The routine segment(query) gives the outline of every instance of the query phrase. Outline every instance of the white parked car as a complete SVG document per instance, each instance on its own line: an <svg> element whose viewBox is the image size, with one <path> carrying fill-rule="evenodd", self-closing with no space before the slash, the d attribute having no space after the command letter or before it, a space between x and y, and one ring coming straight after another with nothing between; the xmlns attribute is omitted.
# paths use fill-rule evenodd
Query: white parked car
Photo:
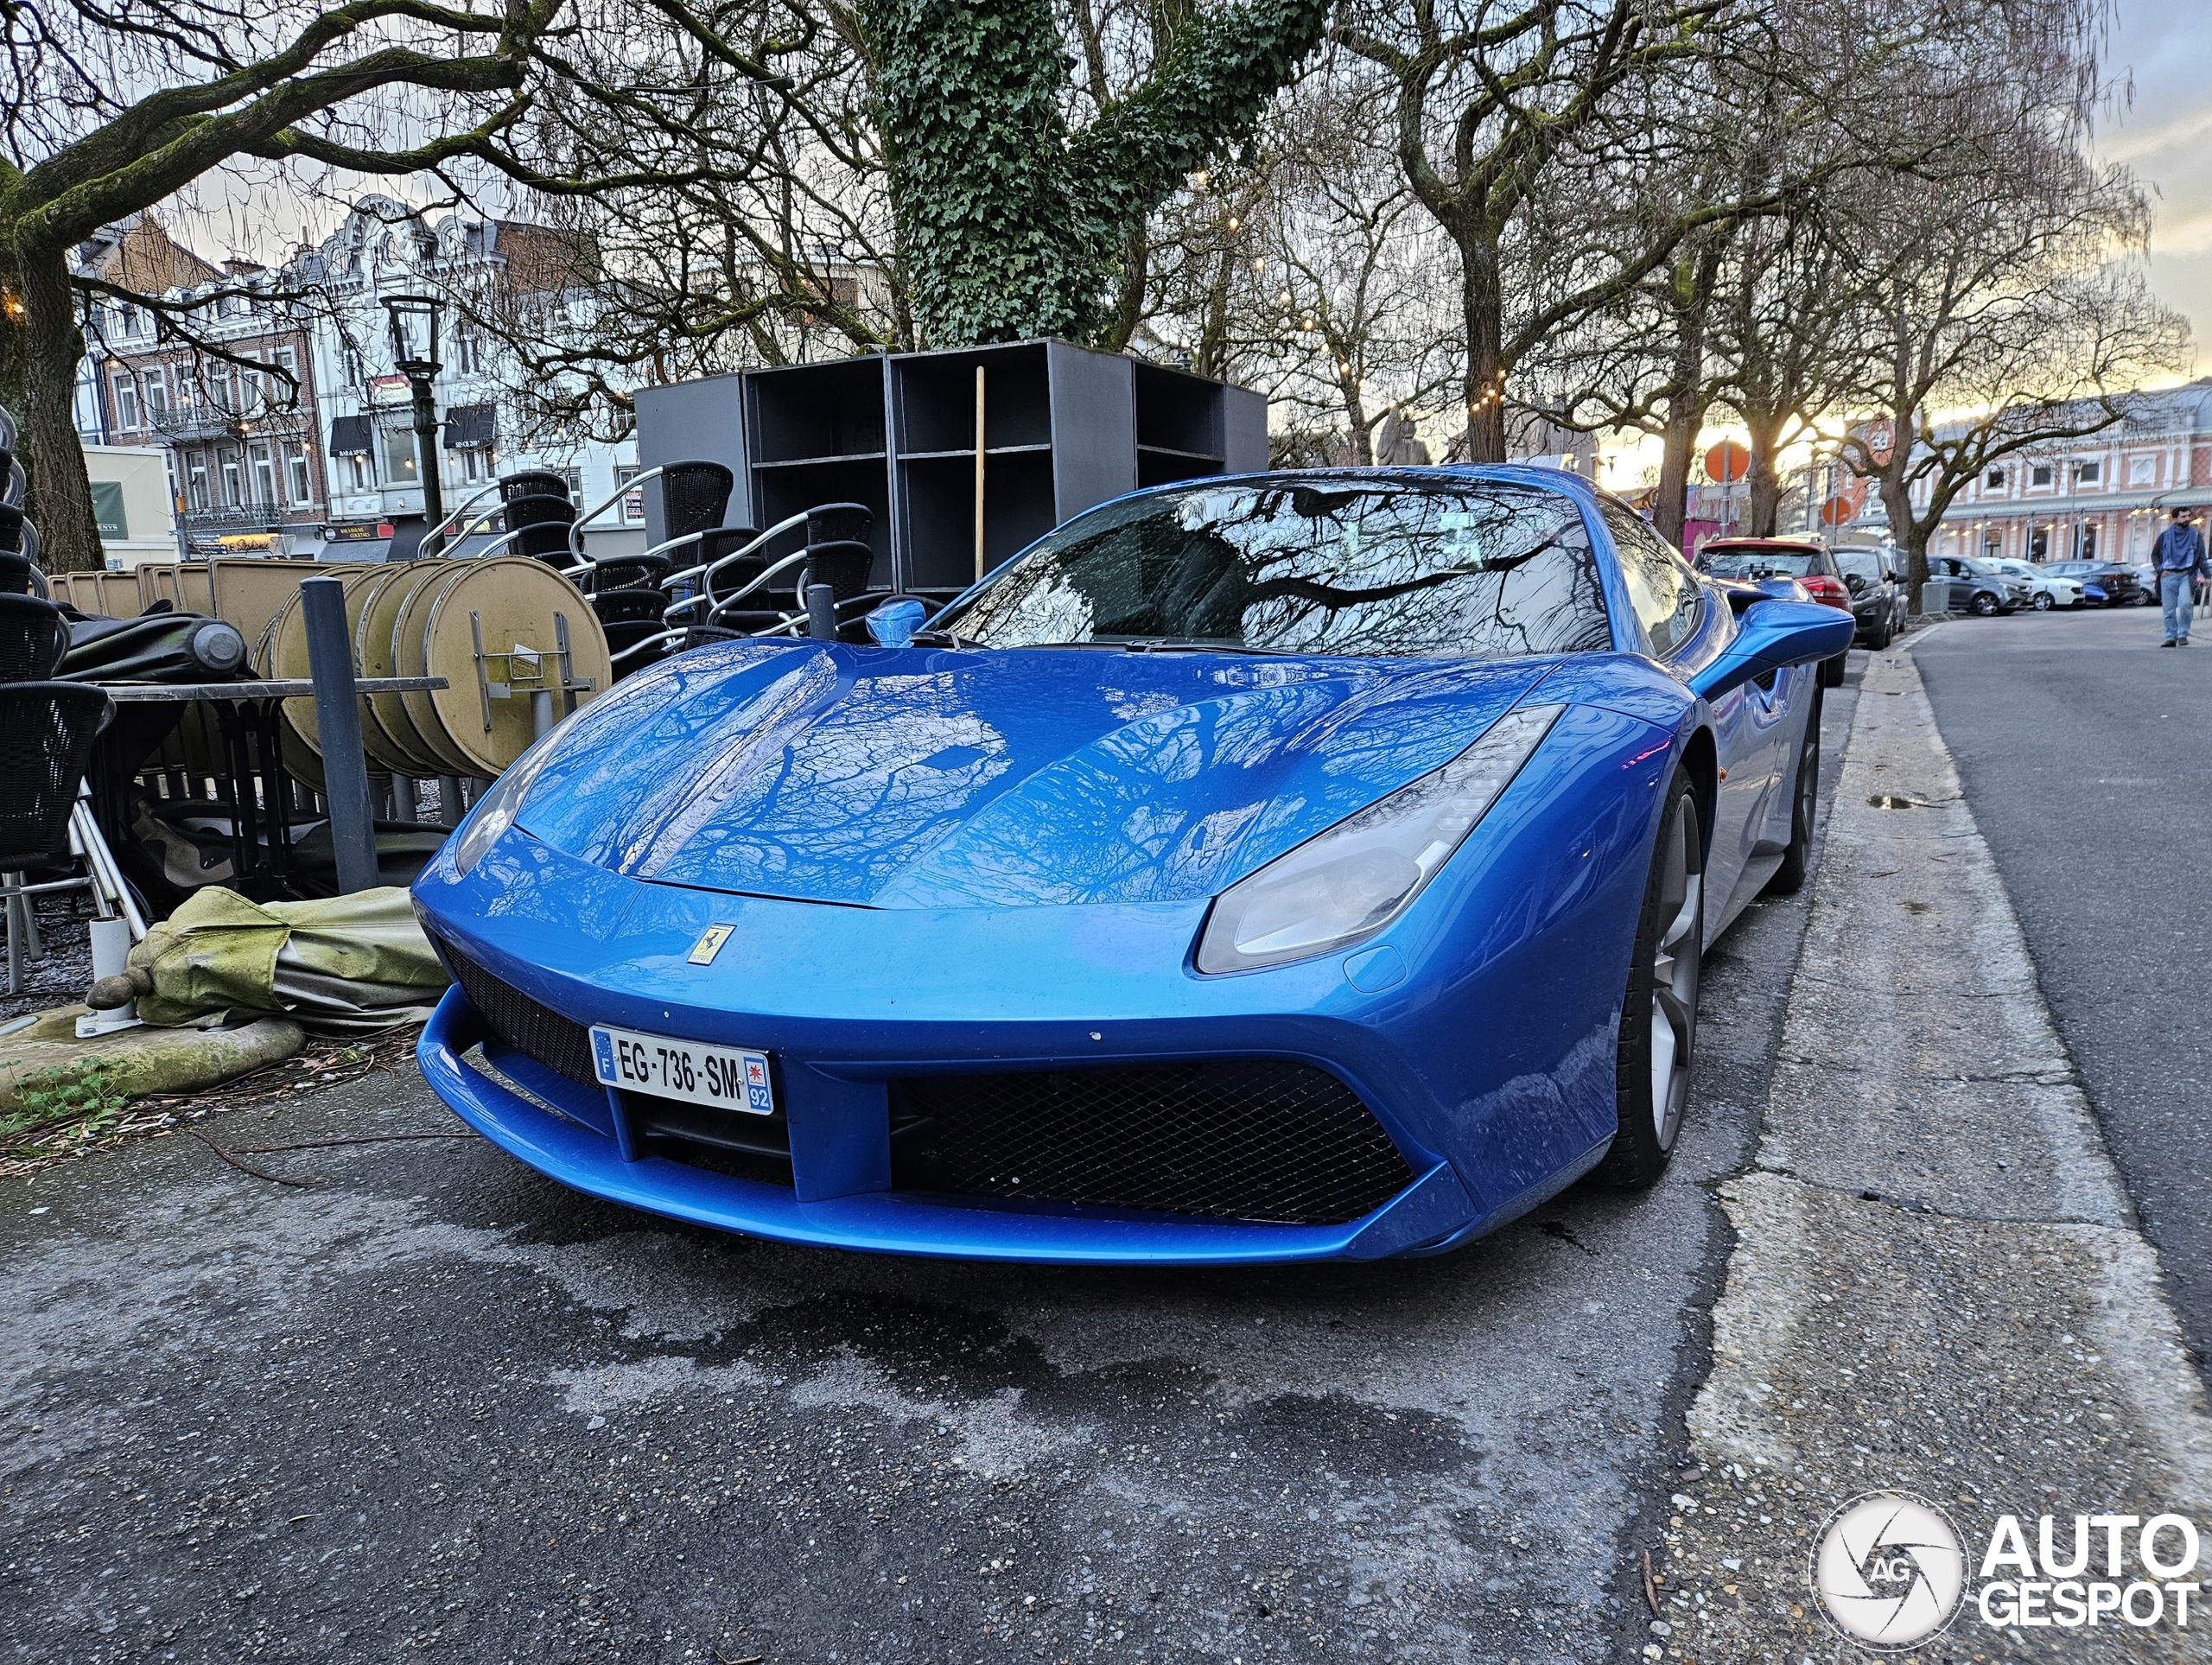
<svg viewBox="0 0 2212 1665"><path fill-rule="evenodd" d="M2048 611L2056 607L2079 608L2086 605L2082 583L2074 578L2048 573L2028 562L2014 559L1999 559L1988 563L2012 576L2028 581L2032 587L2031 606L2037 611Z"/></svg>

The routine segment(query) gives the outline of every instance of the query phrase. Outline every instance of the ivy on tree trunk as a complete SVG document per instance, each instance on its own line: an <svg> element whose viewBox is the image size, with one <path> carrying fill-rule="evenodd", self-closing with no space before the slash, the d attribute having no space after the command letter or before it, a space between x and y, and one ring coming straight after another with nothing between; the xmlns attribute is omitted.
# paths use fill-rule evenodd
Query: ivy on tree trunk
<svg viewBox="0 0 2212 1665"><path fill-rule="evenodd" d="M1192 17L1170 37L1147 79L1079 130L1070 128L1065 111L1069 64L1047 0L869 0L864 12L876 46L890 195L907 267L918 330L926 345L941 347L1048 336L1082 340L1104 330L1125 248L1147 216L1186 176L1249 133L1265 104L1319 41L1328 11L1327 0L1260 0Z"/></svg>

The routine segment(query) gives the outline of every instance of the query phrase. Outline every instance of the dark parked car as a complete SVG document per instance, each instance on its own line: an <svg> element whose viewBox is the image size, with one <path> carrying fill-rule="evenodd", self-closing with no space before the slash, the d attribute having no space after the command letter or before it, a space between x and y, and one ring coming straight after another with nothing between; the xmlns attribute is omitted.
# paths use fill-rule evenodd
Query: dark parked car
<svg viewBox="0 0 2212 1665"><path fill-rule="evenodd" d="M1930 576L1949 578L1949 610L1954 613L1967 613L1984 617L2007 614L2032 602L2033 588L2028 581L2016 579L1974 558L1930 556L1927 559Z"/></svg>
<svg viewBox="0 0 2212 1665"><path fill-rule="evenodd" d="M2118 606L2157 605L2157 596L2142 584L2134 569L2119 562L2094 561L2070 561L2049 564L2043 569L2055 575L2074 577L2084 586L2085 599L2092 587L2101 593L2105 605Z"/></svg>
<svg viewBox="0 0 2212 1665"><path fill-rule="evenodd" d="M1748 581L1782 577L1798 581L1812 600L1858 614L1835 555L1818 542L1805 539L1738 537L1711 540L1701 548L1694 563L1698 570L1717 577ZM1823 686L1840 686L1845 675L1846 656L1841 653L1821 664L1821 677Z"/></svg>
<svg viewBox="0 0 2212 1665"><path fill-rule="evenodd" d="M1904 627L1909 607L1909 592L1889 560L1889 551L1877 548L1847 548L1836 550L1833 555L1851 599L1851 609L1859 627L1858 639L1871 649L1883 650Z"/></svg>

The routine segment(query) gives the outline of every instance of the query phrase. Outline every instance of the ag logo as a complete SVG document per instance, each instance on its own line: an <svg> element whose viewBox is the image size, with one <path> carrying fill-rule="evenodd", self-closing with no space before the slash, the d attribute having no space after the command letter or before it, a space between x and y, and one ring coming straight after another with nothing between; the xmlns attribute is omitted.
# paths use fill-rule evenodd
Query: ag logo
<svg viewBox="0 0 2212 1665"><path fill-rule="evenodd" d="M688 956L688 963L693 965L703 966L711 964L723 944L732 933L733 926L717 924L709 926L699 938Z"/></svg>
<svg viewBox="0 0 2212 1665"><path fill-rule="evenodd" d="M1810 1579L1821 1612L1846 1637L1872 1652L1894 1652L1916 1647L1949 1624L1961 1605L1966 1562L1960 1538L1948 1519L1934 1505L1906 1493L1870 1493L1842 1505L1825 1524L1815 1545Z"/></svg>

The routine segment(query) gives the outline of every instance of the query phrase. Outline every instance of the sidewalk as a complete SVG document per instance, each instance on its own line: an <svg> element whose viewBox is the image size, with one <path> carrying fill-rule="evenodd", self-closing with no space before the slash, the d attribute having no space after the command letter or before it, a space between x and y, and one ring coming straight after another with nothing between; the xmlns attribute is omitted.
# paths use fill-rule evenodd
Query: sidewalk
<svg viewBox="0 0 2212 1665"><path fill-rule="evenodd" d="M1680 1484L1655 1568L1649 1658L1798 1663L1862 1657L1816 1611L1808 1565L1822 1526L1839 1506L1868 1490L1909 1491L1941 1507L1963 1541L1964 1592L1955 1622L1907 1656L1929 1661L2203 1659L2212 1611L2135 1625L2107 1611L2096 1624L1993 1625L1979 1611L1983 1560L2003 1516L2017 1516L2033 1554L2042 1516L2055 1516L2060 1573L2073 1555L2075 1516L2190 1516L2206 1540L2190 1579L2212 1588L2212 1428L2159 1278L2037 989L2018 925L1936 728L1910 651L1872 655L1835 798L1761 1141L1752 1166L1719 1187L1738 1239L1714 1319L1713 1369L1688 1414L1695 1466ZM2120 1584L2143 1579L2135 1532L2124 1529ZM2094 1529L2090 1580L2103 1573L2104 1532ZM2158 1549L2170 1561L2181 1547L2171 1528ZM2031 1576L2004 1566L1992 1580Z"/></svg>

